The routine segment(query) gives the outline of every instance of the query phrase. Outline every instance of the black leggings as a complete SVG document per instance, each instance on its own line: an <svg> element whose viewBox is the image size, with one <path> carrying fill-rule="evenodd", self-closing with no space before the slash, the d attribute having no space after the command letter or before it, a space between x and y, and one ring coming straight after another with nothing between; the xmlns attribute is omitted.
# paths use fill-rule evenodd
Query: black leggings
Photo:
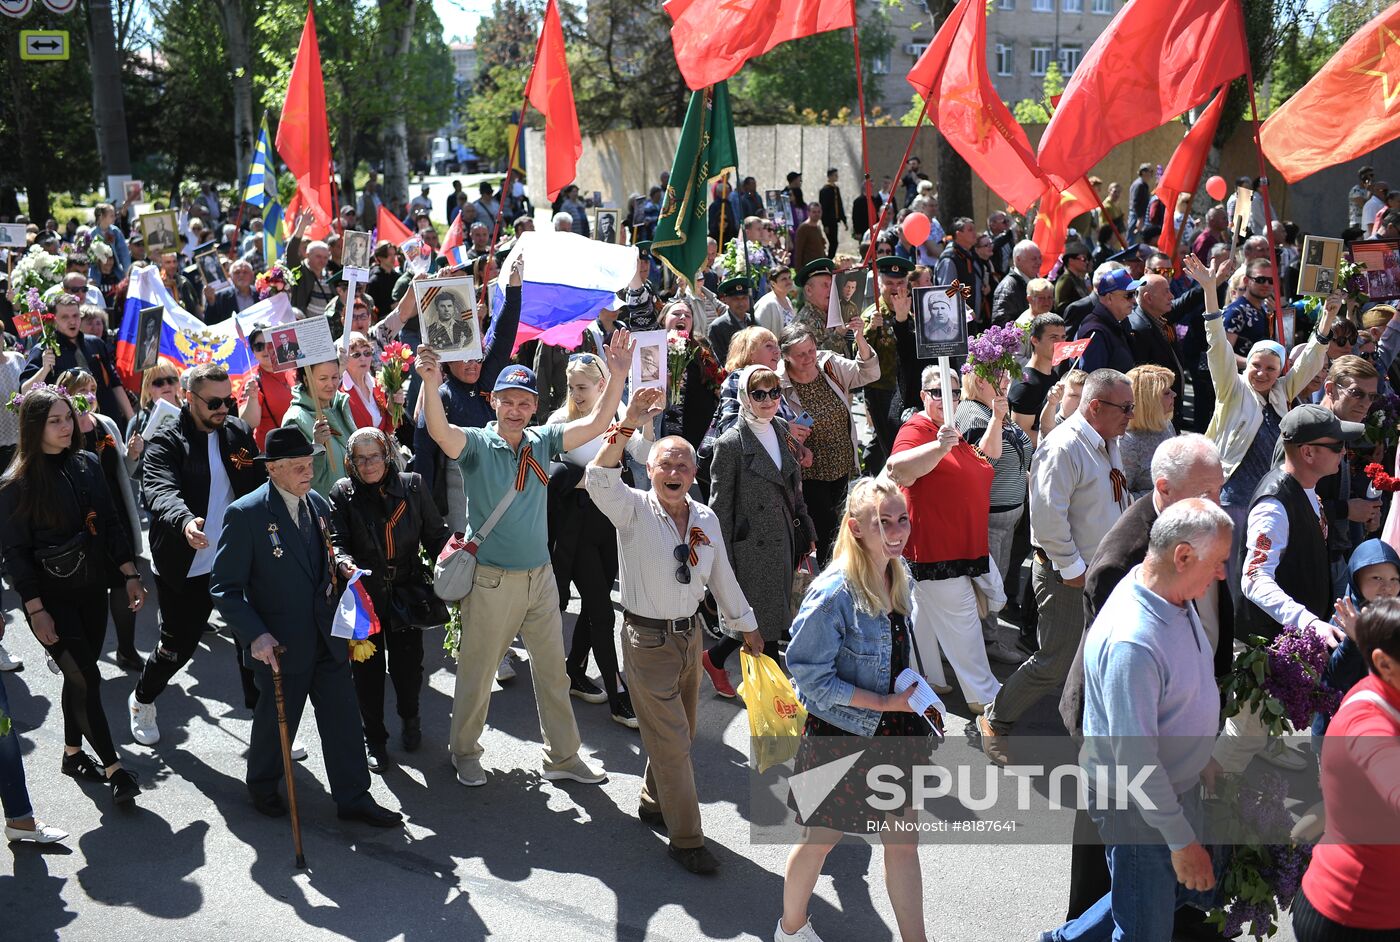
<svg viewBox="0 0 1400 942"><path fill-rule="evenodd" d="M569 540L562 540L556 546L556 567L562 579L565 572L580 596L580 610L566 662L566 669L570 677L584 677L590 649L597 667L610 705L615 707L620 703L615 633L616 620L610 592L618 571L616 530L584 491L576 491L564 499L578 501L575 514L568 525L576 530Z"/></svg>
<svg viewBox="0 0 1400 942"><path fill-rule="evenodd" d="M58 639L45 647L64 677L61 697L65 744L68 748L80 748L85 738L105 768L119 761L100 695L101 678L98 666L107 624L107 589L98 588L86 590L45 591L41 597L46 610L53 620Z"/></svg>
<svg viewBox="0 0 1400 942"><path fill-rule="evenodd" d="M824 568L830 560L832 548L838 529L847 493L848 477L843 477L832 481L803 480L802 486L805 503L816 530L816 538L819 566Z"/></svg>
<svg viewBox="0 0 1400 942"><path fill-rule="evenodd" d="M423 632L418 629L384 630L374 641L376 652L363 662L352 662L352 672L366 739L370 744L384 744L388 736L384 721L385 678L387 656L387 673L393 684L396 701L396 712L403 721L418 716L423 673Z"/></svg>
<svg viewBox="0 0 1400 942"><path fill-rule="evenodd" d="M1328 918L1317 911L1300 888L1292 902L1292 926L1298 942L1400 942L1400 929L1374 930L1348 928Z"/></svg>
<svg viewBox="0 0 1400 942"><path fill-rule="evenodd" d="M130 610L128 597L124 583L120 586L115 586L108 589L108 608L115 631L118 654L136 655L135 641L136 613Z"/></svg>

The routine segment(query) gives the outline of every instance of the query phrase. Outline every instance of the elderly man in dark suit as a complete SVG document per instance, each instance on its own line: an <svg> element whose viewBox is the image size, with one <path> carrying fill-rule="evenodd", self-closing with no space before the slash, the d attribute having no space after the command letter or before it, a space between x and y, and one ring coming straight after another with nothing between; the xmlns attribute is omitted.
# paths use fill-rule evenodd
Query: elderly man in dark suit
<svg viewBox="0 0 1400 942"><path fill-rule="evenodd" d="M1137 500L1104 536L1089 566L1084 587L1085 637L1104 603L1123 578L1146 558L1151 527L1164 510L1185 498L1204 497L1218 504L1224 478L1218 448L1201 434L1185 434L1169 440L1158 447L1151 464L1153 491ZM1070 896L1067 919L1075 919L1108 891L1111 880L1097 829L1087 812L1077 812L1071 866ZM1215 643L1215 673L1218 678L1228 671L1232 662L1233 622L1230 592L1217 582L1196 605L1202 624ZM1060 701L1060 714L1072 736L1082 740L1085 679L1085 643L1081 640ZM1178 912L1178 919L1193 917L1189 907Z"/></svg>
<svg viewBox="0 0 1400 942"><path fill-rule="evenodd" d="M324 450L291 427L272 430L265 440L265 454L258 459L266 464L269 481L229 506L209 588L217 609L246 648L259 692L248 755L247 785L257 810L272 817L287 813L278 789L283 771L272 673L281 673L289 732L294 735L309 695L315 708L328 778L340 818L388 828L400 823L400 815L377 804L369 793L370 778L346 641L331 636L335 609L351 572L337 566L327 527L331 509L325 498L310 489L314 456Z"/></svg>

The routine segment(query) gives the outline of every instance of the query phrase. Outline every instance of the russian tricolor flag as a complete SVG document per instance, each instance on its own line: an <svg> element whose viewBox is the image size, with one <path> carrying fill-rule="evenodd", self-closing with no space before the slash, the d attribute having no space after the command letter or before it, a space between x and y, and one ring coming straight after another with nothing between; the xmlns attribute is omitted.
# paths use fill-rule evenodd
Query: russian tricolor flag
<svg viewBox="0 0 1400 942"><path fill-rule="evenodd" d="M584 330L600 311L618 303L616 294L632 281L637 272L638 252L634 247L616 245L589 239L572 233L548 230L523 232L501 266L501 278L506 278L518 257L524 257L521 319L515 346L536 338L547 344L573 349L577 346ZM499 278L493 285L493 310L501 310L504 304L504 282Z"/></svg>
<svg viewBox="0 0 1400 942"><path fill-rule="evenodd" d="M207 325L180 307L161 282L159 271L154 265L132 269L117 344L117 369L128 388L139 386L139 375L134 368L140 310L160 304L164 310L160 347L160 358L182 370L200 363L217 362L226 368L234 385L235 395L242 388L243 380L257 367L247 343L240 337L234 318L212 325Z"/></svg>
<svg viewBox="0 0 1400 942"><path fill-rule="evenodd" d="M441 253L449 266L461 266L467 263L467 254L469 247L466 243L462 213L458 213L448 231Z"/></svg>
<svg viewBox="0 0 1400 942"><path fill-rule="evenodd" d="M351 658L358 662L372 656L375 650L374 644L368 639L380 633L381 626L362 579L366 572L357 569L352 575L339 601L332 625L332 637L347 639L350 643Z"/></svg>

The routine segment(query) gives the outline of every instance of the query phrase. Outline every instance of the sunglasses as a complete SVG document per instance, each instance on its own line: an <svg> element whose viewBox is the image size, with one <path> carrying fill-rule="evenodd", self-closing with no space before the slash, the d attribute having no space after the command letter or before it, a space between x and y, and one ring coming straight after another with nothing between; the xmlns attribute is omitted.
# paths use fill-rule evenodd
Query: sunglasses
<svg viewBox="0 0 1400 942"><path fill-rule="evenodd" d="M1124 404L1115 403L1111 401L1103 399L1095 399L1094 401L1121 410L1127 416L1133 416L1135 409L1135 403L1131 402Z"/></svg>
<svg viewBox="0 0 1400 942"><path fill-rule="evenodd" d="M675 547L672 557L680 564L675 571L675 577L680 584L688 586L691 582L691 572L689 564L690 547L685 542Z"/></svg>
<svg viewBox="0 0 1400 942"><path fill-rule="evenodd" d="M269 345L263 341L259 341L251 344L251 349L255 352L262 352Z"/></svg>
<svg viewBox="0 0 1400 942"><path fill-rule="evenodd" d="M151 380L151 386L157 388L162 388L168 386L174 386L178 385L179 381L178 377L165 376Z"/></svg>
<svg viewBox="0 0 1400 942"><path fill-rule="evenodd" d="M770 401L777 402L781 400L782 394L780 388L773 388L771 389L760 389L750 390L749 395L752 400L756 402Z"/></svg>
<svg viewBox="0 0 1400 942"><path fill-rule="evenodd" d="M1369 403L1373 403L1379 400L1381 394L1365 392L1353 386L1341 388L1339 392L1347 397L1360 400Z"/></svg>
<svg viewBox="0 0 1400 942"><path fill-rule="evenodd" d="M234 411L237 407L237 400L232 397L218 397L206 399L199 397L211 411L218 411L222 409L229 411Z"/></svg>
<svg viewBox="0 0 1400 942"><path fill-rule="evenodd" d="M1340 454L1346 447L1345 443L1339 442L1310 442L1308 444L1318 447L1324 448L1334 453Z"/></svg>
<svg viewBox="0 0 1400 942"><path fill-rule="evenodd" d="M1247 279L1255 284L1263 286L1274 284L1274 278L1271 276L1253 276Z"/></svg>
<svg viewBox="0 0 1400 942"><path fill-rule="evenodd" d="M350 354L350 358L355 359L373 359L373 352L369 350L358 350Z"/></svg>
<svg viewBox="0 0 1400 942"><path fill-rule="evenodd" d="M589 353L574 353L569 356L568 363L580 363L591 364L599 359L595 354Z"/></svg>

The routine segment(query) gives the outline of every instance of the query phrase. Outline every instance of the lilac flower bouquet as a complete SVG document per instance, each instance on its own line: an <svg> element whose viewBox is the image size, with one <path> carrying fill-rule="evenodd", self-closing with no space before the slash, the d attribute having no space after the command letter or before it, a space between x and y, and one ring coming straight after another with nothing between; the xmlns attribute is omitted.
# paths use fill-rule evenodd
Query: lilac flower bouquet
<svg viewBox="0 0 1400 942"><path fill-rule="evenodd" d="M1226 937L1235 937L1248 926L1248 934L1256 940L1276 934L1280 912L1287 911L1299 889L1312 852L1312 846L1272 842L1288 832L1292 820L1284 804L1288 791L1286 780L1276 772L1267 772L1257 779L1224 778L1216 808L1212 810L1229 832L1229 860L1219 880L1220 905L1212 911L1207 921Z"/></svg>
<svg viewBox="0 0 1400 942"><path fill-rule="evenodd" d="M1025 332L1013 323L1000 326L994 326L969 339L967 361L962 367L962 374L974 374L985 380L995 388L1000 389L1005 377L1016 374L1020 370L1015 356L1022 350Z"/></svg>
<svg viewBox="0 0 1400 942"><path fill-rule="evenodd" d="M1313 631L1295 626L1283 629L1271 643L1260 637L1251 638L1247 649L1235 658L1225 689L1226 697L1224 716L1233 716L1247 708L1257 710L1266 729L1274 736L1309 729L1315 712L1330 716L1339 705L1339 694L1322 684L1322 675L1330 654L1325 641Z"/></svg>

